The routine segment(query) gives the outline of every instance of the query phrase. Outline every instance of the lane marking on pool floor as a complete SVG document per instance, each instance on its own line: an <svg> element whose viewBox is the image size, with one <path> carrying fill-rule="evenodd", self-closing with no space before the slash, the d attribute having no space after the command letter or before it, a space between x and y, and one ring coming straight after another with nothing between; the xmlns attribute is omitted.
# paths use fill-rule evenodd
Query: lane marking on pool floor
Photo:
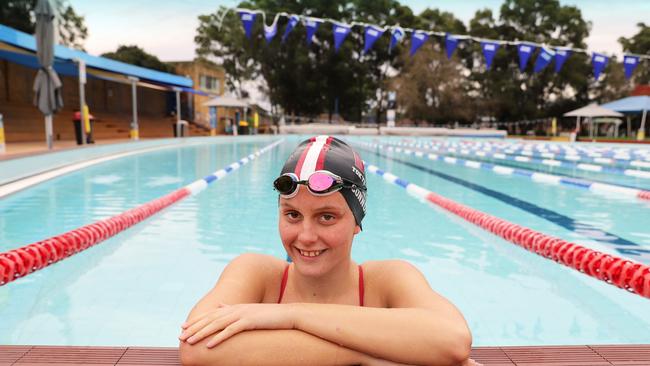
<svg viewBox="0 0 650 366"><path fill-rule="evenodd" d="M0 199L32 186L36 185L60 176L98 164L130 156L168 149L182 147L190 147L211 144L202 140L201 142L186 142L172 143L159 146L145 148L107 155L87 160L82 162L74 163L21 178L17 180L8 182L0 185Z"/></svg>
<svg viewBox="0 0 650 366"><path fill-rule="evenodd" d="M638 198L644 200L650 200L650 191L624 186L584 179L570 177L554 174L543 173L530 170L505 166L484 162L469 160L430 153L426 153L426 158L430 160L438 160L450 164L459 164L472 168L489 170L499 174L524 176L536 182L542 182L552 184L566 185L575 188L579 188L607 195L621 195ZM394 151L423 158L425 157L425 153L420 151L416 151L388 146L387 151ZM361 145L372 147L385 147L385 145L369 143L361 143Z"/></svg>
<svg viewBox="0 0 650 366"><path fill-rule="evenodd" d="M0 286L4 285L50 265L95 245L121 232L191 195L195 195L202 191L211 183L220 179L281 144L285 140L281 139L201 179L195 181L168 194L106 219L101 220L50 238L15 249L0 254Z"/></svg>
<svg viewBox="0 0 650 366"><path fill-rule="evenodd" d="M463 205L400 178L375 166L364 162L367 171L382 177L386 181L403 188L411 195L430 202L504 239L520 246L527 250L576 270L587 275L644 297L650 298L650 267L646 265L604 253L518 225Z"/></svg>
<svg viewBox="0 0 650 366"><path fill-rule="evenodd" d="M600 229L587 223L581 223L570 217L509 195L435 170L430 168L421 166L417 164L403 160L387 156L377 152L372 152L376 155L394 161L427 173L483 194L514 207L518 208L524 211L555 224L577 234L581 235L605 245L628 257L641 263L650 264L650 249L646 249L642 246L636 243Z"/></svg>

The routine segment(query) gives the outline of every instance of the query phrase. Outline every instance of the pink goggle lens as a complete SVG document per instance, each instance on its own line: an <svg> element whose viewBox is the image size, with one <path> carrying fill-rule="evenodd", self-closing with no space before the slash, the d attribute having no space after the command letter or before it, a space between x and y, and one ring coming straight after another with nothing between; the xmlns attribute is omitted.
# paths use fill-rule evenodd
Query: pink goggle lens
<svg viewBox="0 0 650 366"><path fill-rule="evenodd" d="M328 175L321 173L314 173L309 177L308 182L310 189L316 192L321 192L325 191L334 185L335 181L334 179Z"/></svg>

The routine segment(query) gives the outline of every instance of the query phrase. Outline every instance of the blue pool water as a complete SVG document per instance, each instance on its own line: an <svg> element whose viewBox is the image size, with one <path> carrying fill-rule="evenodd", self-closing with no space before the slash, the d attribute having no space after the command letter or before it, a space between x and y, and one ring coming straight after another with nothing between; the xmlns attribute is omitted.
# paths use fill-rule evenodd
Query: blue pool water
<svg viewBox="0 0 650 366"><path fill-rule="evenodd" d="M276 148L216 182L196 196L188 198L124 232L92 248L0 288L0 344L101 345L176 346L180 327L191 307L213 286L227 262L242 252L259 252L285 258L277 232L277 199L270 185L286 158L301 138L292 136ZM403 189L369 174L368 214L364 222L364 231L355 238L352 257L357 261L402 257L416 265L425 275L432 287L459 307L470 324L476 346L517 345L650 343L650 301L579 273L524 250L430 204L411 197ZM359 147L362 157L371 164L446 197L507 220L602 251L643 261L645 257L626 254L622 249L650 250L650 201L601 195L575 188L537 183L524 177L499 175L489 171L446 164L393 152ZM0 253L112 216L151 200L209 174L277 140L271 136L236 140L220 139L215 142L136 155L100 164L46 182L0 200ZM350 142L372 142L377 137L355 137ZM403 139L380 137L378 141L399 141Z"/></svg>

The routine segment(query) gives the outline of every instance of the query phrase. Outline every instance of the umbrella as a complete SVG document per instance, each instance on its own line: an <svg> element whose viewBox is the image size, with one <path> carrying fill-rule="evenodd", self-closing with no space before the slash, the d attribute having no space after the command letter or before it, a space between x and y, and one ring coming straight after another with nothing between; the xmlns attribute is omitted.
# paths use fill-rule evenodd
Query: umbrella
<svg viewBox="0 0 650 366"><path fill-rule="evenodd" d="M53 67L54 57L54 33L55 31L53 22L55 15L53 8L49 0L38 0L35 10L36 20L36 31L35 36L37 48L37 54L40 66L39 70L34 81L34 103L45 116L45 126L48 149L52 149L52 115L63 107L63 102L61 92L62 84L58 76Z"/></svg>

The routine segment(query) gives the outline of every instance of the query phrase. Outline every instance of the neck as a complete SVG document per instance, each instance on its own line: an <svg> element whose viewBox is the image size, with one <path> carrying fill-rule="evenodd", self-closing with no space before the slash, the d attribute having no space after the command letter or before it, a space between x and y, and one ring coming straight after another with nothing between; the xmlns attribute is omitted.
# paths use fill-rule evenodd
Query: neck
<svg viewBox="0 0 650 366"><path fill-rule="evenodd" d="M337 299L343 298L350 288L357 288L357 269L358 265L350 259L333 268L328 273L318 277L306 276L302 275L299 271L294 271L294 277L293 286L299 299L303 302L333 303Z"/></svg>

